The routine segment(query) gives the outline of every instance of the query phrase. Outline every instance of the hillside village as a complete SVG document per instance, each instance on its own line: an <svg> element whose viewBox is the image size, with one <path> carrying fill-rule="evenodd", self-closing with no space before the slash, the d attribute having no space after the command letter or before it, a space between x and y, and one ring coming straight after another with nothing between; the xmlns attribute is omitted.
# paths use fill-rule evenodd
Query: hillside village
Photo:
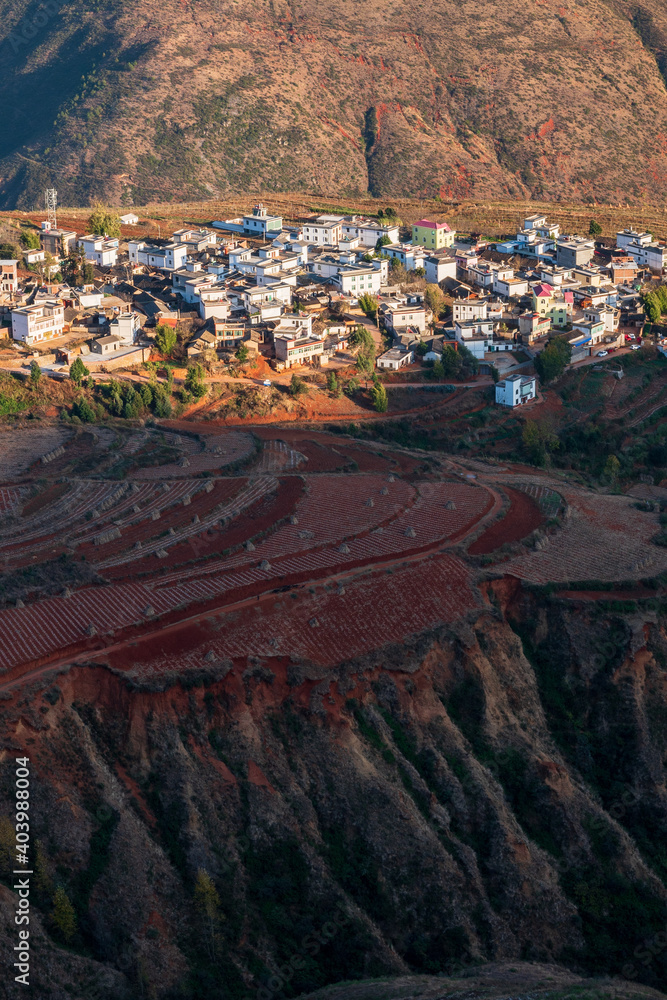
<svg viewBox="0 0 667 1000"><path fill-rule="evenodd" d="M390 209L374 218L325 214L290 222L257 203L249 214L198 228L181 228L166 238L97 235L58 227L55 213L37 229L21 258L0 260L0 317L8 344L2 367L27 367L35 358L44 374L63 379L78 355L92 374L130 369L150 359L157 327L178 328L187 359L223 366L241 358L262 358L277 373L308 368L337 372L356 367L360 328L373 343L374 378L387 373L423 371L446 379L452 357L466 358L471 372L494 376L496 403L513 407L534 399L539 389L532 362L554 337L564 339L573 365L641 346L646 319L642 294L647 282L662 277L667 260L667 245L631 228L618 232L615 241L561 233L560 228L538 213L521 220L515 239L492 243L474 234L460 236L445 222L425 218L406 228ZM139 227L137 214L122 215L120 232Z"/></svg>

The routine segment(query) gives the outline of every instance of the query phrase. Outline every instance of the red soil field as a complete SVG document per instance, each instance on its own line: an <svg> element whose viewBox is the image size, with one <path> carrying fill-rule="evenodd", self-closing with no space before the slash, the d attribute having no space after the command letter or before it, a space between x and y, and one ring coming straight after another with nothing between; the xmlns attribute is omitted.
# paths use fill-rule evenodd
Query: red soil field
<svg viewBox="0 0 667 1000"><path fill-rule="evenodd" d="M385 644L400 642L423 629L454 621L480 605L471 586L468 567L456 557L446 554L430 560L346 581L343 593L327 585L317 587L314 594L302 591L281 595L235 611L219 614L162 635L157 633L138 643L110 652L107 660L113 668L130 671L134 676L147 677L166 671L182 673L205 666L210 653L216 658L257 656L272 657L288 655L327 665L364 654Z"/></svg>
<svg viewBox="0 0 667 1000"><path fill-rule="evenodd" d="M46 507L60 498L70 488L68 483L54 483L28 501L24 506L22 512L22 517L29 517Z"/></svg>
<svg viewBox="0 0 667 1000"><path fill-rule="evenodd" d="M537 504L527 495L506 486L503 488L510 498L510 506L505 517L489 526L482 534L468 549L469 554L474 555L489 554L505 543L515 542L520 540L544 523L545 519Z"/></svg>
<svg viewBox="0 0 667 1000"><path fill-rule="evenodd" d="M167 558L161 560L157 570L153 562L149 567L140 564L140 560L108 568L102 571L104 577L113 580L138 577L148 573L152 576L188 563L222 553L241 545L247 540L269 531L290 514L303 494L303 481L297 476L291 476L279 481L277 491L263 496L252 504L224 530L215 531L195 536L183 543L169 548Z"/></svg>

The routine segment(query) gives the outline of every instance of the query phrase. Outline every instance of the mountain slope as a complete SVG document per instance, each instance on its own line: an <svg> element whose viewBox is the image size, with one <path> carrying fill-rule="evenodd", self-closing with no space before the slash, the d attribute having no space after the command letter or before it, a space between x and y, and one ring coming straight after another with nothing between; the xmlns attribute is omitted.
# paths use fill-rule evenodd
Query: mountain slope
<svg viewBox="0 0 667 1000"><path fill-rule="evenodd" d="M76 910L79 930L71 943L80 978L107 978L110 996L290 997L340 980L412 973L457 974L482 960L560 962L595 975L614 974L664 990L667 973L664 933L667 899L665 762L667 749L664 619L654 612L604 614L593 604L586 610L498 581L491 609L469 624L439 630L330 670L277 657L221 663L160 691L120 677L111 666L74 666L46 686L24 687L3 709L2 813L9 815L14 747L32 758L32 837L41 845L32 900L37 922L51 930L36 967L41 997L80 996L62 972L63 993L52 993L45 962L55 982L69 960L49 916L54 885L63 885ZM195 888L199 868L210 872L220 900L209 912ZM11 913L13 896L0 888L2 910ZM10 886L9 859L2 853L2 880Z"/></svg>
<svg viewBox="0 0 667 1000"><path fill-rule="evenodd" d="M253 190L307 190L330 194L370 191L379 196L418 194L446 198L504 196L661 202L667 193L667 92L663 75L667 49L667 3L626 3L622 0L519 0L510 6L498 0L483 3L331 0L325 7L310 0L271 0L260 9L248 0L226 2L138 0L130 7L115 0L77 0L58 9L55 0L36 5L1 0L3 78L0 87L5 120L0 141L0 198L4 207L31 207L41 200L46 183L56 184L63 202L77 205L101 196L119 203L191 198Z"/></svg>

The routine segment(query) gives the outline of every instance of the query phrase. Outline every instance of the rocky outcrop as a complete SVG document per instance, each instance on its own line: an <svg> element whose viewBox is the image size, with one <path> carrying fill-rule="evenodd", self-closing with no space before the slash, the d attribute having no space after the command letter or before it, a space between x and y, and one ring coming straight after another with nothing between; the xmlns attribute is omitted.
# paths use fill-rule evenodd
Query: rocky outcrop
<svg viewBox="0 0 667 1000"><path fill-rule="evenodd" d="M66 669L44 686L4 702L2 815L9 816L13 759L20 750L32 758L32 843L39 842L38 882L32 895L38 922L48 936L49 974L39 982L43 997L80 995L50 992L53 969L70 962L71 950L88 970L107 973L114 997L134 996L139 984L162 997L193 996L194 984L210 996L232 995L295 995L338 980L411 973L450 973L481 960L529 959L619 975L658 987L665 982L665 952L642 943L663 940L667 894L661 842L667 819L664 764L667 748L667 642L660 608L613 613L499 583L486 589L493 601L477 620L424 634L408 647L327 668L280 658L238 660L158 692L94 664ZM55 886L63 886L77 914L77 930L68 943L52 917ZM2 859L5 903L11 897L6 827ZM212 879L213 895L202 892L202 871Z"/></svg>

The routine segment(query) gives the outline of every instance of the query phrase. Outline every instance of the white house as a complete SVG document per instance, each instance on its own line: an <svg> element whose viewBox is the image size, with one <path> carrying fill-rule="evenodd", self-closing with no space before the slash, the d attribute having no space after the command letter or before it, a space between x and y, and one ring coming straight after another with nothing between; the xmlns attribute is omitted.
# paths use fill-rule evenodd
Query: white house
<svg viewBox="0 0 667 1000"><path fill-rule="evenodd" d="M242 221L242 226L243 232L249 235L266 238L271 238L276 236L282 231L283 225L282 217L278 216L269 216L266 209L263 204L259 203L253 207L252 214L243 216Z"/></svg>
<svg viewBox="0 0 667 1000"><path fill-rule="evenodd" d="M287 369L295 365L312 363L318 357L321 364L324 347L323 340L308 335L303 336L286 333L275 334L274 340L276 359L284 364Z"/></svg>
<svg viewBox="0 0 667 1000"><path fill-rule="evenodd" d="M140 240L129 240L128 245L128 252L130 262L149 266L171 271L178 270L184 267L188 251L187 245L183 244L170 243L160 246Z"/></svg>
<svg viewBox="0 0 667 1000"><path fill-rule="evenodd" d="M80 238L78 242L79 247L83 248L85 255L87 261L102 266L114 266L116 263L119 243L118 239L92 234Z"/></svg>
<svg viewBox="0 0 667 1000"><path fill-rule="evenodd" d="M391 243L399 242L399 225L383 225L366 217L356 216L351 216L344 219L342 223L342 236L349 239L358 238L362 246L369 247L375 247L379 239L387 237Z"/></svg>
<svg viewBox="0 0 667 1000"><path fill-rule="evenodd" d="M527 280L513 277L504 278L496 277L494 280L494 293L498 294L506 298L525 295L528 293L529 286Z"/></svg>
<svg viewBox="0 0 667 1000"><path fill-rule="evenodd" d="M404 304L400 304L394 305L390 304L384 312L385 323L387 327L398 334L404 332L410 327L415 328L421 333L425 332L426 326L426 312L423 306Z"/></svg>
<svg viewBox="0 0 667 1000"><path fill-rule="evenodd" d="M383 246L381 251L382 255L395 260L404 265L408 271L420 268L425 268L427 253L421 245L415 245L397 242L397 243Z"/></svg>
<svg viewBox="0 0 667 1000"><path fill-rule="evenodd" d="M453 312L453 323L471 320L486 320L488 313L488 303L486 299L472 298L467 299L460 299L454 300L452 308Z"/></svg>
<svg viewBox="0 0 667 1000"><path fill-rule="evenodd" d="M228 320L230 313L230 305L227 296L226 288L224 283L207 286L202 286L199 291L199 312L202 319L206 320L213 318L224 320Z"/></svg>
<svg viewBox="0 0 667 1000"><path fill-rule="evenodd" d="M302 231L302 237L307 243L325 245L337 245L341 239L342 235L342 227L344 220L344 216L328 215L320 215L316 220L303 224Z"/></svg>
<svg viewBox="0 0 667 1000"><path fill-rule="evenodd" d="M12 338L29 346L47 340L53 339L61 336L64 328L64 307L62 301L54 300L43 300L38 303L20 308L12 311Z"/></svg>
<svg viewBox="0 0 667 1000"><path fill-rule="evenodd" d="M364 294L378 294L383 284L381 271L370 265L359 266L349 265L340 265L338 271L333 280L344 295L358 296Z"/></svg>
<svg viewBox="0 0 667 1000"><path fill-rule="evenodd" d="M638 266L643 267L647 267L653 271L662 272L667 263L667 248L664 244L657 242L644 243L646 244L633 243L629 243L626 248L627 253L635 260Z"/></svg>
<svg viewBox="0 0 667 1000"><path fill-rule="evenodd" d="M438 284L446 278L456 278L456 273L457 267L456 258L448 255L434 254L426 257L424 264L426 273L425 278L428 283Z"/></svg>
<svg viewBox="0 0 667 1000"><path fill-rule="evenodd" d="M617 232L616 236L617 248L622 249L626 249L631 244L640 246L644 246L651 243L653 240L652 234L645 232L641 233L632 228L631 226L621 231Z"/></svg>
<svg viewBox="0 0 667 1000"><path fill-rule="evenodd" d="M537 385L537 380L535 376L523 376L519 374L513 374L495 384L495 400L497 404L513 407L523 404L536 397Z"/></svg>
<svg viewBox="0 0 667 1000"><path fill-rule="evenodd" d="M137 225L139 221L138 216L134 213L129 212L119 218L122 225Z"/></svg>
<svg viewBox="0 0 667 1000"><path fill-rule="evenodd" d="M109 334L118 338L120 342L123 346L129 346L135 343L137 336L141 329L140 322L140 317L137 312L132 311L124 313L120 313L110 324Z"/></svg>
<svg viewBox="0 0 667 1000"><path fill-rule="evenodd" d="M414 362L414 352L409 348L402 346L397 346L391 348L377 358L376 365L379 369L397 370Z"/></svg>

